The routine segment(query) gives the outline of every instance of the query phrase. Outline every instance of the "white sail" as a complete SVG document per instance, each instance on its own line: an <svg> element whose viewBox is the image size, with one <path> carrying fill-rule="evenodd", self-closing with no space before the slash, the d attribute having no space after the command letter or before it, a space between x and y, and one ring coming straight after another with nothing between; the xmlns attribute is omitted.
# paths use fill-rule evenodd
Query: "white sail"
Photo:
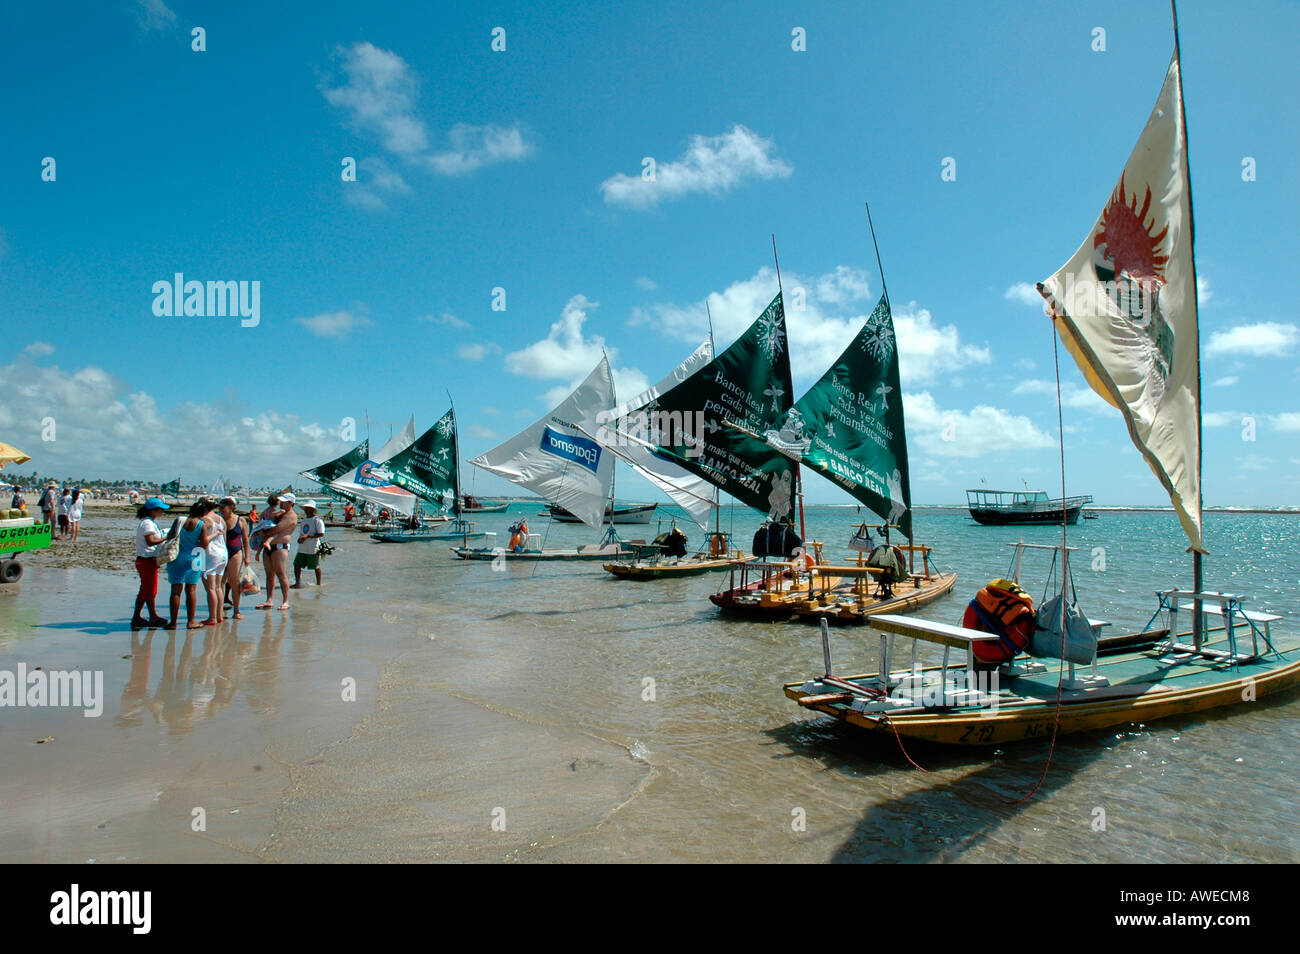
<svg viewBox="0 0 1300 954"><path fill-rule="evenodd" d="M681 364L662 380L637 396L599 416L604 426L594 433L598 441L612 448L640 474L663 491L689 514L696 523L707 531L714 506L712 485L702 478L653 453L649 445L660 443L650 432L660 425L653 410L646 409L661 394L684 381L714 358L712 343L705 341ZM678 426L689 431L694 422L678 422Z"/></svg>
<svg viewBox="0 0 1300 954"><path fill-rule="evenodd" d="M598 417L616 402L612 374L607 359L603 358L582 384L548 415L491 450L473 459L471 463L535 492L555 504L564 507L585 523L598 529L603 525L614 468L614 457L591 436L598 428Z"/></svg>
<svg viewBox="0 0 1300 954"><path fill-rule="evenodd" d="M415 495L393 483L389 472L383 465L388 460L412 444L416 436L413 416L404 428L388 440L378 452L367 459L353 471L328 484L331 488L371 501L380 507L387 508L408 516L413 515L416 501Z"/></svg>
<svg viewBox="0 0 1300 954"><path fill-rule="evenodd" d="M1199 341L1190 190L1179 61L1176 51L1158 100L1105 208L1073 259L1037 287L1056 318L1057 331L1094 391L1122 412L1132 439L1164 486L1194 549L1203 550L1201 521L1200 408Z"/></svg>
<svg viewBox="0 0 1300 954"><path fill-rule="evenodd" d="M220 476L210 486L207 495L217 500L223 499L227 494L224 481Z"/></svg>

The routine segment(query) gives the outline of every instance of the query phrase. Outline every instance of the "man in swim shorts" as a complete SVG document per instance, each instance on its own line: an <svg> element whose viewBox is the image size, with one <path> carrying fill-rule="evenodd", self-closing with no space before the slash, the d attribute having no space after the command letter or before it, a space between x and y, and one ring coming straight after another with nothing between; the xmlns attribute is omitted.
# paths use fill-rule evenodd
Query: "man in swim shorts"
<svg viewBox="0 0 1300 954"><path fill-rule="evenodd" d="M275 495L268 499L268 508L263 514L263 521L274 521L273 525L262 531L262 553L267 583L266 601L258 605L257 609L268 609L272 608L275 582L279 581L282 592L283 601L278 608L282 610L289 610L289 588L288 577L289 553L293 535L298 519L294 507L297 498L291 493L287 492L278 496L278 502L282 508L278 513L272 510L277 501Z"/></svg>

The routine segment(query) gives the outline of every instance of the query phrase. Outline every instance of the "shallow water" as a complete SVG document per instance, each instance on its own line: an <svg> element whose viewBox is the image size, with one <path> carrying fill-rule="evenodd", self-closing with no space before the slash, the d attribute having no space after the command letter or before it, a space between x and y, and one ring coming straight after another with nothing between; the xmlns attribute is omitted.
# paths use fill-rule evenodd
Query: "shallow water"
<svg viewBox="0 0 1300 954"><path fill-rule="evenodd" d="M245 620L214 630L133 635L125 631L133 580L84 570L32 570L15 591L0 596L0 666L96 667L105 671L106 712L96 720L63 710L0 710L1 860L280 860L1129 861L1299 860L1300 836L1291 823L1300 705L1295 696L1211 715L1062 738L1038 794L1020 803L1043 772L1046 744L954 752L908 746L927 773L909 766L894 743L805 712L784 697L780 685L819 672L822 654L815 626L723 621L706 598L726 575L650 583L614 581L595 564L491 565L456 561L442 544L378 545L354 531L334 530L324 589L298 590L290 613L247 611ZM1113 621L1112 633L1140 629L1154 611L1156 589L1190 582L1190 561L1172 513L1108 513L1070 529L1077 590L1086 613ZM1207 516L1207 586L1252 594L1248 607L1281 613L1292 630L1300 617L1300 517L1245 514ZM917 540L935 545L937 563L960 574L956 592L922 611L929 618L955 621L975 588L1009 570L1012 540L1058 543L1060 528L979 528L961 511L921 510L916 517ZM807 530L840 557L858 516L853 508L813 507ZM832 643L837 671L873 669L866 629L835 629ZM595 542L595 531L533 519L549 547ZM1048 559L1027 556L1021 579L1040 597ZM500 531L537 505L515 504L509 514L481 516L479 528ZM757 517L737 510L733 530L746 547ZM624 537L652 536L652 526L620 528ZM193 831L194 809L203 808L207 831ZM345 679L356 680L356 701L345 701Z"/></svg>

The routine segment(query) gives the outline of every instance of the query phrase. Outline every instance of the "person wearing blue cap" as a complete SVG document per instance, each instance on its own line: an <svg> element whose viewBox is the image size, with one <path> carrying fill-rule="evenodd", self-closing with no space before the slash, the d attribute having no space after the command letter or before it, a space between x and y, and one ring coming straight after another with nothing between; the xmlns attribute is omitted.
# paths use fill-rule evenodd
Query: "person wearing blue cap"
<svg viewBox="0 0 1300 954"><path fill-rule="evenodd" d="M156 521L170 506L157 497L151 497L139 508L137 515L140 520L136 533L136 556L135 565L140 578L140 587L136 598L131 627L132 631L150 627L165 625L166 621L156 611L156 602L159 566L156 559L160 547L166 538L160 530ZM140 614L146 605L150 613L149 619L145 620Z"/></svg>

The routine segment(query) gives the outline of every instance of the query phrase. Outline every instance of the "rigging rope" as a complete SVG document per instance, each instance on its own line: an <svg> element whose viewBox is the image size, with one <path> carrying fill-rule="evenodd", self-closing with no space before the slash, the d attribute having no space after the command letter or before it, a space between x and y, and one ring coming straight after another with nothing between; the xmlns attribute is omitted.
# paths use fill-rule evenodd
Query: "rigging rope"
<svg viewBox="0 0 1300 954"><path fill-rule="evenodd" d="M1058 683L1052 735L1048 753L1040 777L1030 791L1019 799L1011 800L1010 804L1016 805L1026 802L1036 794L1045 780L1050 768L1059 731L1065 663L1064 658L1065 634L1065 576L1063 571L1062 578L1061 602L1062 606L1060 667L1058 671ZM1053 313L1051 330L1055 371L1058 418L1058 440L1061 474L1062 542L1061 556L1063 561L1068 560L1067 539L1067 518L1062 405L1060 381L1058 337L1055 326L1058 316ZM1055 556L1053 562L1053 572L1055 565Z"/></svg>

